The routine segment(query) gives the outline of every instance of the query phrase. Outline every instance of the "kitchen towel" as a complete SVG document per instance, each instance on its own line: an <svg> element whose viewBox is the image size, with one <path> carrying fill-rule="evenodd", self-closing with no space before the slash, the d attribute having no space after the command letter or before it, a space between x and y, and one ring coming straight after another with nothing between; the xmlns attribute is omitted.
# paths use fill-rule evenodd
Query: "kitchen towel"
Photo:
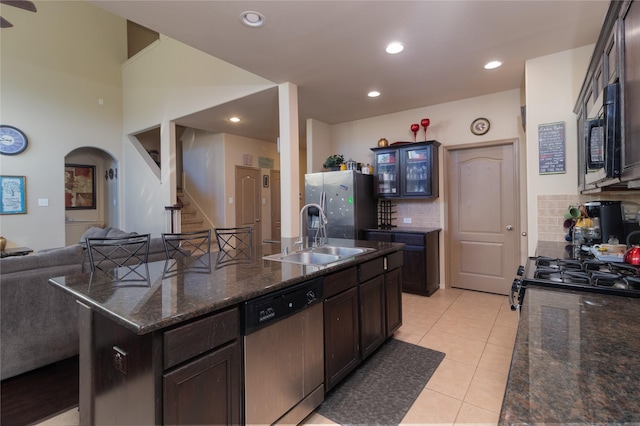
<svg viewBox="0 0 640 426"><path fill-rule="evenodd" d="M446 354L440 352L394 339L390 339L327 395L324 402L317 408L317 413L341 425L398 425L423 389Z"/></svg>

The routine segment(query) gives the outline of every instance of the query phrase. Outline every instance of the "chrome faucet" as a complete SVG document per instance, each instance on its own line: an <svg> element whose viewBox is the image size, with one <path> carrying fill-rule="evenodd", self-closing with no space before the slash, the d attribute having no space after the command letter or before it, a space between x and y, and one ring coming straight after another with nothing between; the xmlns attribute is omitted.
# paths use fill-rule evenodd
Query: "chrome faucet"
<svg viewBox="0 0 640 426"><path fill-rule="evenodd" d="M314 240L314 246L318 246L318 240L322 238L326 239L326 230L325 226L328 222L327 217L322 207L319 204L311 203L303 206L300 211L299 226L299 239L293 243L296 244L300 244L302 249L304 248L305 232L306 224L306 220L304 220L304 212L310 207L314 207L318 209L320 213L320 220L319 227Z"/></svg>

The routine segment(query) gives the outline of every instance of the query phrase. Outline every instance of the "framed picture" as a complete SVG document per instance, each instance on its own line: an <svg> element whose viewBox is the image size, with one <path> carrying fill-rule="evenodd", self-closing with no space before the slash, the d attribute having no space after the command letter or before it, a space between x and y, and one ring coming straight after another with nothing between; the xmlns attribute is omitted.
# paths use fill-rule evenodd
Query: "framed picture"
<svg viewBox="0 0 640 426"><path fill-rule="evenodd" d="M72 164L65 164L65 206L66 210L84 209L96 209L96 193L95 170L95 166Z"/></svg>
<svg viewBox="0 0 640 426"><path fill-rule="evenodd" d="M0 176L0 214L26 214L26 201L25 176Z"/></svg>

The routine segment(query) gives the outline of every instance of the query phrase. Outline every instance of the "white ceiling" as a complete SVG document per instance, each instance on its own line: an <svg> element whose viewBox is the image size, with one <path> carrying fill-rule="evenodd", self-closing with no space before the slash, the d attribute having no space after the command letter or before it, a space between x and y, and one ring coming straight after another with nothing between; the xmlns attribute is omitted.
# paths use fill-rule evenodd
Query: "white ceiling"
<svg viewBox="0 0 640 426"><path fill-rule="evenodd" d="M488 1L481 0L417 1L337 1L333 0L307 1L120 0L88 0L94 4L127 19L166 35L276 83L291 82L298 86L300 119L313 118L329 124L334 124L518 88L523 85L525 60L589 44L595 43L610 1L595 0L542 1L538 0ZM278 134L277 89L179 120L178 124L219 132L227 132L274 141ZM236 112L244 117L252 117L244 130L231 130L212 118ZM251 28L241 24L239 15L246 10L258 11L266 17L266 24L260 28ZM394 56L384 53L386 43L400 40L405 46L404 52ZM489 71L483 69L484 63L494 59L502 61L503 67ZM382 96L372 99L365 95L375 88Z"/></svg>

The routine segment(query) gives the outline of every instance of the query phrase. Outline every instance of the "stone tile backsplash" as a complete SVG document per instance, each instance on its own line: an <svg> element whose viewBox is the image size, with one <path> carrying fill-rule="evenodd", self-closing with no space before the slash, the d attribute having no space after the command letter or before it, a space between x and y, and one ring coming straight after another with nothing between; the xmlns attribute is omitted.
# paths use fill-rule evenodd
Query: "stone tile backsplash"
<svg viewBox="0 0 640 426"><path fill-rule="evenodd" d="M392 202L395 204L394 212L396 210L395 217L397 219L392 222L393 225L410 228L426 227L431 228L441 228L440 207L440 203L436 201L408 200L400 200ZM404 218L411 218L411 224L404 223Z"/></svg>
<svg viewBox="0 0 640 426"><path fill-rule="evenodd" d="M579 206L590 201L612 201L617 200L622 201L625 208L625 215L628 217L634 217L640 209L640 194L620 195L599 194L597 195L539 195L537 198L538 203L537 207L538 211L538 240L565 242L565 236L568 230L563 227L564 220L564 213L570 205Z"/></svg>

